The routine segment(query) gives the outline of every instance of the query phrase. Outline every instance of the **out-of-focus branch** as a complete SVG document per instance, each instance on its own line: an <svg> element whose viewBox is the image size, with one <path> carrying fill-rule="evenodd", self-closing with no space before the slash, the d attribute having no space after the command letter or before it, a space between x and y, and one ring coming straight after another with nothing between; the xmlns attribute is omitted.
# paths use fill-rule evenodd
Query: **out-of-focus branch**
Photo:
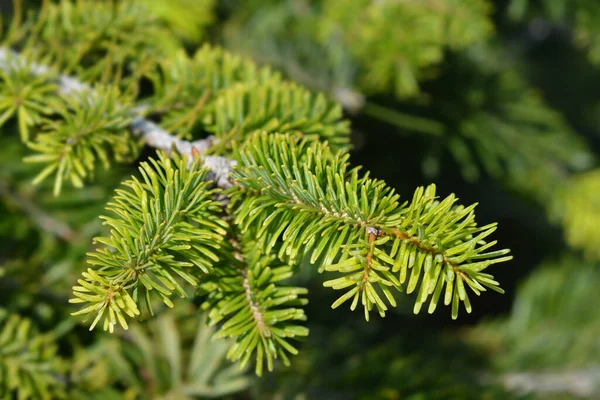
<svg viewBox="0 0 600 400"><path fill-rule="evenodd" d="M21 210L42 230L52 234L68 242L75 240L76 236L76 232L68 225L64 222L48 214L31 201L12 191L7 183L0 180L0 196L9 202L13 206Z"/></svg>
<svg viewBox="0 0 600 400"><path fill-rule="evenodd" d="M225 188L231 186L228 176L235 161L219 156L203 155L215 142L215 138L211 137L195 141L188 141L180 139L172 135L153 122L141 116L139 112L143 111L143 107L132 109L134 117L130 128L133 134L142 137L147 145L169 153L174 146L179 153L188 155L190 163L194 156L199 155L204 163L211 171L208 177L220 187ZM33 63L26 63L17 52L4 48L0 48L0 69L9 70L27 67L35 75L42 75L52 72L49 67ZM58 75L58 82L60 94L69 94L82 91L94 91L90 86L72 77L65 75Z"/></svg>

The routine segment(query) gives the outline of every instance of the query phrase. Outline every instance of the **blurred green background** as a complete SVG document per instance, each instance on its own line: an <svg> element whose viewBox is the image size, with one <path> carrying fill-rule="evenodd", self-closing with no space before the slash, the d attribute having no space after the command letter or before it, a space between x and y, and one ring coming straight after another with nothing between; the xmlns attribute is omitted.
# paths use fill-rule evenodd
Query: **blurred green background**
<svg viewBox="0 0 600 400"><path fill-rule="evenodd" d="M199 397L226 396L244 399L575 399L600 398L600 169L600 2L595 0L221 0L138 0L191 52L208 42L277 69L289 79L339 101L352 125L352 162L396 188L402 196L409 196L416 186L435 182L442 196L453 192L466 204L478 202L478 221L499 223L496 239L514 255L514 260L492 269L507 294L488 294L474 300L474 312L453 322L445 308L432 315L413 315L411 300L402 299L385 319L375 318L366 324L361 315L343 309L330 310L336 294L322 287L322 278L307 264L294 279L309 288L308 323L310 334L289 368L280 367L260 379L246 372L219 372L220 381L207 371L207 388ZM193 304L182 303L176 316L164 315L118 340L67 322L57 325L71 310L62 302L67 294L56 289L82 259L89 239L99 231L95 217L100 214L107 192L96 183L82 192L73 189L57 198L39 200L68 220L77 222L87 239L70 246L44 235L22 217L28 209L19 206L4 182L29 191L27 166L20 162L25 150L2 135L0 154L0 300L2 308L36 319L39 329L56 332L56 352L66 360L77 398L135 398L143 395L151 381L156 399L168 388L169 348L162 350L161 331L180 328L181 352L187 353L195 343L203 343L201 356L217 369L227 365L220 345L196 338L198 315ZM131 170L121 166L102 174L103 185L113 187ZM11 1L0 3L5 22L11 19ZM153 365L155 371L144 377L143 366ZM36 10L40 2L26 1L27 9ZM6 317L0 324L19 324Z"/></svg>

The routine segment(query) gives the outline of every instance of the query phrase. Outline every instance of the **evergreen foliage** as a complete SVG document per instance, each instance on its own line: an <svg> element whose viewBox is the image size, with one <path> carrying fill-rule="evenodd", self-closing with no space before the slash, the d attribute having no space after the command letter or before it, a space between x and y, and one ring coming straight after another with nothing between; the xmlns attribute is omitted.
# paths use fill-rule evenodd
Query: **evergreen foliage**
<svg viewBox="0 0 600 400"><path fill-rule="evenodd" d="M465 2L452 0L434 1L387 1L346 0L335 2L322 1L312 2L296 2L292 1L274 2L265 10L261 1L235 2L235 17L229 27L226 38L235 49L280 66L294 77L307 84L316 83L319 89L332 92L338 89L357 87L366 92L390 92L399 97L415 96L419 90L419 81L432 75L432 69L441 62L447 49L460 49L484 40L494 31L488 16L492 6L486 1L478 0ZM322 72L324 66L330 73L324 76L311 76L310 72L314 70ZM309 56L315 52L321 53L323 58ZM310 65L318 62L326 65ZM330 82L322 81L330 76Z"/></svg>
<svg viewBox="0 0 600 400"><path fill-rule="evenodd" d="M595 3L513 0L506 6L492 0L268 1L16 0L2 17L0 45L0 242L0 398L38 399L351 398L504 398L516 396L510 374L562 373L566 367L591 372L598 360L596 299L598 247L597 200L598 185L595 128L586 131L531 79L523 52L508 47L505 30L544 18L566 30L593 64L600 60ZM511 315L498 318L499 297L479 295L488 289L503 294L530 266L555 250L571 255L536 268L517 289ZM359 166L364 144L368 148L391 128L403 139L383 135L386 149L373 151L375 162L364 159L374 174ZM462 315L460 323L474 326L453 330L461 305L468 314L475 308L493 319L475 324L479 315ZM565 244L544 223L538 208L564 229ZM505 243L526 260L518 268L494 266L513 259ZM594 396L598 390L567 386L563 392ZM442 302L450 312L415 316L424 308L432 314ZM360 304L366 323L352 313ZM543 225L544 232L529 232L535 224ZM538 380L531 391L545 392ZM509 16L511 26L498 22Z"/></svg>
<svg viewBox="0 0 600 400"><path fill-rule="evenodd" d="M598 216L599 206L596 193L600 180L599 171L595 169L574 177L560 190L559 195L556 200L554 213L555 217L562 221L565 231L565 238L570 245L574 248L583 250L585 255L588 260L596 260L600 259L600 253L597 245L600 232L597 228L598 224Z"/></svg>
<svg viewBox="0 0 600 400"><path fill-rule="evenodd" d="M494 41L486 40L494 34L489 14L494 7L487 1L462 2L444 1L398 2L394 1L304 2L280 2L264 11L258 2L237 3L230 24L224 35L225 44L236 50L278 66L293 78L317 89L326 91L353 113L361 111L368 116L397 128L400 134L410 133L424 136L429 148L422 162L422 170L430 177L438 177L443 159L448 153L458 162L464 179L474 182L489 175L517 192L546 206L549 217L555 221L564 221L555 211L564 207L546 199L562 198L560 193L574 175L596 166L597 161L590 143L577 134L567 120L544 99L523 77L523 66L516 57ZM505 12L520 22L540 6L553 22L567 24L574 18L588 22L585 29L577 21L574 36L593 48L595 6L583 1L571 6L562 1L529 1L513 0ZM398 101L389 101L387 96L392 87ZM382 106L379 101L387 101L390 105Z"/></svg>
<svg viewBox="0 0 600 400"><path fill-rule="evenodd" d="M566 255L555 262L544 264L522 283L517 293L510 318L491 322L479 327L469 336L480 345L508 349L497 356L496 361L502 369L548 369L553 366L586 367L598 359L598 321L595 308L586 305L598 303L598 291L596 290L600 276L597 265L583 261L572 255Z"/></svg>
<svg viewBox="0 0 600 400"><path fill-rule="evenodd" d="M305 288L284 285L280 282L291 277L294 273L293 265L287 265L278 261L274 255L266 256L257 251L256 242L245 234L240 245L235 238L229 238L227 251L230 255L215 267L215 273L202 283L200 292L207 295L202 307L208 311L209 325L219 325L218 337L230 337L236 339L235 344L228 350L227 358L236 361L240 360L240 365L244 366L256 355L256 373L262 376L265 360L269 371L273 370L274 359L280 359L285 365L290 366L289 354L295 355L299 351L290 343L290 339L299 339L308 335L308 329L299 323L307 320L302 306L307 304Z"/></svg>
<svg viewBox="0 0 600 400"><path fill-rule="evenodd" d="M552 23L562 27L568 26L572 27L572 36L576 45L586 50L591 61L596 64L600 63L600 33L597 22L600 17L600 5L593 1L581 0L583 1L547 0L532 1L530 0L512 0L508 11L510 16L517 20L522 20L532 16L536 10L540 13Z"/></svg>
<svg viewBox="0 0 600 400"><path fill-rule="evenodd" d="M48 105L51 95L56 92L56 85L43 76L39 76L32 79L29 65L19 65L20 68L1 69L1 73L2 94L0 126L13 117L18 115L19 121L19 130L22 142L29 142L30 136L29 129L32 125L39 124L43 115L51 114L52 110ZM9 63L15 60L9 59Z"/></svg>
<svg viewBox="0 0 600 400"><path fill-rule="evenodd" d="M72 303L84 303L84 307L75 314L95 314L90 330L103 318L103 329L112 331L118 322L124 329L129 328L124 315L134 317L140 314L138 305L144 302L152 314L150 292L155 293L169 306L174 306L169 297L173 292L184 298L186 293L175 277L181 278L193 286L197 285L195 274L187 271L191 268L198 268L207 275L211 271L213 263L219 259L215 253L224 233L223 223L214 214L220 210L220 204L211 198L214 192L206 187L206 169L200 169L198 162L193 162L188 170L186 159L175 156L173 163L161 153L158 161L153 159L140 165L141 181L135 178L123 184L130 190L117 189L117 194L108 207L114 216L102 218L111 229L111 237L97 237L95 241L106 246L91 253L89 262L98 268L87 270L74 288Z"/></svg>
<svg viewBox="0 0 600 400"><path fill-rule="evenodd" d="M135 160L139 148L126 131L131 121L131 117L122 104L116 103L119 96L116 88L97 88L93 96L87 91L67 95L55 102L45 104L45 107L52 107L52 118L43 119L37 127L39 131L35 139L27 145L38 154L25 157L24 162L40 163L45 166L33 181L34 185L55 173L53 194L57 196L60 192L65 179L69 179L72 185L77 188L83 187L85 179L94 172L98 159L105 168L109 168L111 157L120 162Z"/></svg>
<svg viewBox="0 0 600 400"><path fill-rule="evenodd" d="M383 317L387 308L382 295L392 307L396 305L392 289L400 290L408 277L407 293L412 293L420 282L414 313L418 312L429 296L433 294L428 311L433 313L445 285L444 304L452 304L452 317L457 318L459 301L464 301L466 311L471 312L471 304L465 290L465 283L478 295L488 287L501 292L491 275L481 272L492 264L509 260L508 250L485 251L497 243L483 240L495 230L495 224L477 227L474 218L473 207L455 206L456 198L452 195L441 201L436 198L434 185L417 189L410 203L399 204L397 195L381 181L364 176L359 178L358 169L348 170L347 153L334 154L325 146L319 143L311 146L288 137L262 134L249 140L236 155L240 166L233 171L233 180L251 195L242 200L235 221L245 231L253 231L261 248L269 254L279 238L282 243L277 255L293 261L311 251L311 264L322 258L320 270L341 273L341 277L324 282L325 286L347 291L331 306L335 308L351 298L353 310L360 301L364 308L366 321L374 305ZM340 245L342 250L337 261Z"/></svg>
<svg viewBox="0 0 600 400"><path fill-rule="evenodd" d="M129 389L127 394L133 398L167 398L194 399L219 398L239 391L247 387L250 381L244 371L224 360L227 349L227 343L221 340L217 341L211 340L214 330L205 326L204 317L178 312L179 316L174 316L171 311L160 315L147 326L134 324L129 332L116 340L110 339L103 342L93 351L99 356L108 355L108 359L104 364L110 379L118 381ZM189 305L177 303L189 310Z"/></svg>
<svg viewBox="0 0 600 400"><path fill-rule="evenodd" d="M8 314L6 310L0 309L2 326L0 333L0 394L4 398L9 398L15 394L21 399L29 399L36 398L51 399L50 393L54 392L60 384L56 377L61 367L61 361L57 354L57 346L53 344L51 336L38 334L32 326L31 321L16 314Z"/></svg>

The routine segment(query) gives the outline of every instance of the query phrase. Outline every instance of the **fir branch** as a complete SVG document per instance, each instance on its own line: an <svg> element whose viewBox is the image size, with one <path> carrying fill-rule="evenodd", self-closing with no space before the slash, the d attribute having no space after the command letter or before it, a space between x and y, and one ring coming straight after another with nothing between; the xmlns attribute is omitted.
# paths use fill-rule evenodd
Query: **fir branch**
<svg viewBox="0 0 600 400"><path fill-rule="evenodd" d="M94 92L76 92L70 95L65 95L53 102L53 118L44 118L39 126L40 132L36 135L35 140L27 143L28 147L38 153L24 158L25 162L44 164L44 168L33 180L35 185L54 173L54 195L58 196L62 188L63 181L69 179L74 187L83 188L84 180L93 174L98 160L108 169L111 158L120 161L132 161L136 158L139 148L138 143L132 139L127 130L131 120L129 113L123 106L122 97L116 87L97 87Z"/></svg>
<svg viewBox="0 0 600 400"><path fill-rule="evenodd" d="M306 288L285 286L280 283L293 275L293 266L284 264L277 260L274 254L266 255L262 253L251 235L240 235L234 238L230 232L229 237L222 247L223 259L201 285L201 291L207 295L203 308L209 310L209 325L219 325L220 329L216 336L237 339L226 356L233 361L240 361L242 368L248 363L253 355L257 356L255 370L258 375L262 374L265 362L268 370L272 371L275 359L281 359L285 365L291 365L287 353L295 355L298 350L288 341L308 336L308 329L297 322L306 320L306 315L301 307L309 302L304 296L307 292Z"/></svg>
<svg viewBox="0 0 600 400"><path fill-rule="evenodd" d="M130 129L133 134L142 138L147 145L169 153L174 146L181 155L187 155L190 161L194 158L192 152L200 154L204 163L211 171L212 176L208 176L220 187L226 188L230 186L228 178L231 168L236 163L221 156L203 155L216 141L213 137L192 141L188 141L175 137L153 122L136 113L144 110L144 108L133 108L132 113L132 120L130 124ZM36 76L52 74L52 69L46 66L33 63L28 63L20 57L18 53L5 48L0 48L0 69L8 72L16 69L29 68L30 73ZM63 95L85 92L93 93L93 89L88 85L70 76L61 74L56 78L59 93Z"/></svg>
<svg viewBox="0 0 600 400"><path fill-rule="evenodd" d="M157 149L169 153L174 147L180 155L188 155L188 163L191 163L194 158L200 154L203 165L211 171L208 178L216 183L218 187L225 188L230 187L229 176L230 171L235 162L224 157L204 154L216 141L215 137L210 136L204 139L193 141L187 141L171 135L152 121L139 117L135 117L131 124L131 129L134 134L143 138L146 144Z"/></svg>
<svg viewBox="0 0 600 400"><path fill-rule="evenodd" d="M252 317L258 329L260 335L266 337L270 337L271 333L265 323L263 315L259 307L260 305L254 301L254 295L250 283L250 278L246 270L242 270L241 273L243 279L242 282L242 286L244 290L245 297L249 307L252 314Z"/></svg>
<svg viewBox="0 0 600 400"><path fill-rule="evenodd" d="M497 242L486 242L485 238L495 231L496 223L478 227L473 216L475 205L465 207L455 204L457 200L453 194L439 201L435 193L435 185L417 189L410 203L400 204L394 191L381 181L358 176L358 169L348 170L348 154L331 152L325 143L309 144L290 136L257 134L237 150L236 155L239 165L232 174L236 189L230 191L235 220L243 232L252 232L260 248L267 254L280 242L279 257L295 262L305 254L310 254L310 263L320 262L320 270L341 273L342 277L326 281L324 285L337 290L347 290L333 305L333 309L351 298L353 310L361 300L364 307L366 320L374 305L383 317L387 308L382 299L382 294L393 307L397 304L390 289L402 290L405 281L407 294L419 289L413 312L417 313L431 294L429 313L434 311L445 285L444 303L452 306L452 317L457 318L459 301L463 302L468 313L472 308L465 287L470 287L477 296L488 288L503 293L491 275L481 272L491 265L512 259L507 249L485 252Z"/></svg>
<svg viewBox="0 0 600 400"><path fill-rule="evenodd" d="M202 274L208 274L219 257L214 253L219 247L227 224L216 216L221 207L212 197L218 189L209 189L206 179L207 169L199 166L199 162L190 163L185 159L173 154L173 160L159 152L159 161L153 159L140 165L141 181L135 178L125 183L131 190L117 190L117 194L108 207L117 217L102 217L111 228L111 236L95 238L95 242L105 245L89 255L89 263L96 267L83 273L83 279L78 280L79 286L74 286L72 303L89 303L73 315L96 315L91 330L104 315L104 329L112 332L117 322L127 330L128 325L124 316L133 317L140 314L138 305L144 297L148 310L152 313L150 293L156 293L168 307L173 305L169 297L173 292L184 298L186 294L177 278L181 278L194 287L198 284L198 273L194 267L200 269Z"/></svg>
<svg viewBox="0 0 600 400"><path fill-rule="evenodd" d="M266 67L259 67L251 61L205 44L192 58L183 52L172 58L162 60L158 68L147 75L153 86L153 94L150 104L151 111L161 115L161 126L180 137L189 134L190 127L200 120L205 131L212 132L220 142L210 150L212 154L230 153L232 140L242 141L253 132L262 131L298 134L311 140L326 140L337 149L346 149L350 147L348 122L344 120L341 107L328 99L321 93L312 92L294 83L283 80L280 74Z"/></svg>
<svg viewBox="0 0 600 400"><path fill-rule="evenodd" d="M263 131L284 133L298 135L309 141L327 141L334 150L347 150L349 146L349 122L342 119L342 111L339 105L330 101L321 93L315 93L293 83L289 82L282 82L277 76L262 83L237 83L228 88L222 90L215 98L209 109L213 115L214 121L205 128L209 131L213 131L217 135L224 132L228 133L236 130L237 138L241 142L252 133Z"/></svg>
<svg viewBox="0 0 600 400"><path fill-rule="evenodd" d="M21 58L18 53L10 49L0 47L0 69L8 72L12 70L18 70L28 68L30 73L34 76L53 75L53 70L47 66L29 62ZM75 78L64 74L59 74L56 79L59 93L64 95L91 90L92 88L85 83L81 82Z"/></svg>
<svg viewBox="0 0 600 400"><path fill-rule="evenodd" d="M43 117L52 113L52 107L49 106L49 102L54 98L57 91L57 86L54 82L50 81L43 75L33 77L29 65L23 65L23 68L19 69L11 68L7 70L0 68L0 126L13 117L18 115L18 123L20 136L22 142L28 142L30 139L30 128L40 123Z"/></svg>

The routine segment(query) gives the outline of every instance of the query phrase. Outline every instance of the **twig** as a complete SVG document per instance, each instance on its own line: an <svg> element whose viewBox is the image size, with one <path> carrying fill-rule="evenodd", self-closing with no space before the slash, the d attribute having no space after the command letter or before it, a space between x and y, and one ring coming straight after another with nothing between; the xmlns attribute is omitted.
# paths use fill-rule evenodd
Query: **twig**
<svg viewBox="0 0 600 400"><path fill-rule="evenodd" d="M147 145L169 153L174 146L180 154L189 156L190 163L197 154L202 158L203 164L211 170L209 177L219 187L226 188L231 186L228 176L235 161L219 156L203 155L217 140L211 136L204 139L193 141L182 140L172 135L153 122L145 118L141 115L145 107L139 107L132 110L134 116L130 128L133 134L142 137ZM0 48L0 69L7 71L17 68L28 68L33 75L44 75L53 71L49 67L33 63L26 63L17 52L4 48ZM60 93L66 95L77 92L88 91L93 92L92 87L70 76L59 74L57 81Z"/></svg>
<svg viewBox="0 0 600 400"><path fill-rule="evenodd" d="M242 283L246 300L252 313L252 317L256 324L260 334L263 337L271 337L271 332L266 324L258 303L255 302L253 298L252 287L251 287L247 271L243 270L241 273L243 278L243 283Z"/></svg>
<svg viewBox="0 0 600 400"><path fill-rule="evenodd" d="M271 337L271 332L266 323L259 304L255 302L247 269L240 269L240 273L242 277L242 285L244 289L245 298L252 313L252 317L257 325L259 332L262 337ZM236 260L237 260L243 264L247 264L241 252L240 244L235 239L231 238L228 240L235 250L233 254Z"/></svg>

